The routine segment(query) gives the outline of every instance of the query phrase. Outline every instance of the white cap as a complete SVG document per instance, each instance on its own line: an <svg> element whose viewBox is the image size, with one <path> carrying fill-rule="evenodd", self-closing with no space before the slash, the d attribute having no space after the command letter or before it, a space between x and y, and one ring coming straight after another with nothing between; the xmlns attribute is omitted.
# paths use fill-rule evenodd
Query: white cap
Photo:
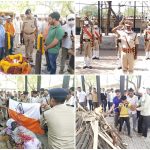
<svg viewBox="0 0 150 150"><path fill-rule="evenodd" d="M73 18L75 19L75 14L70 14L67 16L67 20Z"/></svg>
<svg viewBox="0 0 150 150"><path fill-rule="evenodd" d="M7 19L11 19L11 17L9 16L4 17Z"/></svg>

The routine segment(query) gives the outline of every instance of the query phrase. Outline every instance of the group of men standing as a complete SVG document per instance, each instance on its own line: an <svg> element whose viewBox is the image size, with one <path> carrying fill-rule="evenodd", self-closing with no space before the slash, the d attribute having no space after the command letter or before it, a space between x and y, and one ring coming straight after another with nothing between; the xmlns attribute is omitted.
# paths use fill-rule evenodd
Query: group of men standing
<svg viewBox="0 0 150 150"><path fill-rule="evenodd" d="M101 102L101 107L106 114L106 112L111 116L113 113L114 117L114 126L119 129L120 133L122 129L123 128L127 128L124 126L127 126L128 134L131 138L131 131L136 132L137 132L144 137L147 137L148 129L150 125L149 123L150 119L150 104L149 106L150 100L150 90L148 87L145 92L136 94L132 88L128 89L130 90L125 90L123 94L121 96L121 91L117 88L114 93L113 90L114 89L108 90L105 93L102 89L101 92L100 96ZM78 103L84 108L89 108L90 111L93 111L95 108L100 107L99 102L98 94L95 87L92 91L91 87L87 93L81 90L81 87L78 87L77 90L77 95L76 93ZM131 121L132 123L132 128L131 125ZM107 106L108 104L108 108L107 110Z"/></svg>
<svg viewBox="0 0 150 150"><path fill-rule="evenodd" d="M139 37L137 33L136 33L132 30L133 26L133 22L130 20L125 18L124 17L116 28L115 26L112 30L112 33L114 33L117 40L116 45L117 43L117 48L119 56L119 65L118 69L122 69L123 73L125 74L127 73L132 74L134 71L134 67L135 61L137 58L137 53L139 45ZM93 59L99 59L100 54L99 53L100 45L102 41L102 35L101 30L98 26L97 22L92 21L87 17L85 17L84 20L84 24L81 28L80 42L81 46L81 52L84 51L84 64L83 69L88 68L92 69L92 56L93 54ZM145 47L144 45L146 60L150 58L150 24L148 21L147 27L144 32L144 39Z"/></svg>
<svg viewBox="0 0 150 150"><path fill-rule="evenodd" d="M37 42L38 34L42 34L43 38L44 38L43 42L44 46L46 62L47 69L50 73L51 74L55 74L56 72L57 64L56 66L56 61L61 48L62 48L62 52L60 55L60 69L59 73L62 74L64 73L64 69L66 64L66 60L69 58L69 63L67 70L70 74L74 72L74 45L75 23L75 15L73 14L69 14L66 18L66 24L61 24L61 17L59 13L58 12L54 12L49 15L45 21L43 27L41 23L42 23L40 19L39 20L34 16L32 14L30 9L25 10L25 16L23 20L20 20L18 14L14 20L9 16L4 17L6 18L0 17L0 58L1 60L4 56L14 54L16 48L20 46L20 36L23 37L24 42L25 46L25 56L28 61L32 63L36 59L34 58L33 57L33 53L34 47L36 47ZM10 49L6 50L5 49L6 45L5 40L5 32L8 32L10 35Z"/></svg>

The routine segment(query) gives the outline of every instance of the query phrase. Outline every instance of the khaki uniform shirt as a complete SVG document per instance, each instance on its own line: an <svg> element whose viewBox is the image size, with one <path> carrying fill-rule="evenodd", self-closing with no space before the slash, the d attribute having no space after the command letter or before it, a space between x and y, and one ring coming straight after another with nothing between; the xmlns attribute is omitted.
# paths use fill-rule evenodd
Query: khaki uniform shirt
<svg viewBox="0 0 150 150"><path fill-rule="evenodd" d="M134 48L136 44L139 44L139 41L137 36L136 33L133 32L133 31L129 34L124 31L126 30L118 30L116 31L120 34L121 44L120 43L121 48L129 48L130 45L130 48ZM126 41L126 38L129 44L129 47Z"/></svg>
<svg viewBox="0 0 150 150"><path fill-rule="evenodd" d="M36 28L36 23L35 18L31 17L33 18L29 19L26 17L23 21L23 32L28 33L26 34L30 34L34 32Z"/></svg>
<svg viewBox="0 0 150 150"><path fill-rule="evenodd" d="M83 30L83 39L91 39L86 32L84 32L84 29L82 29ZM93 34L93 30L91 29L91 27L86 27L87 30L92 35ZM92 31L92 32L91 32Z"/></svg>
<svg viewBox="0 0 150 150"><path fill-rule="evenodd" d="M58 149L74 149L74 129L75 116L74 115L74 108L69 106L67 106L64 104L60 104L44 112L45 119L47 123L48 129L48 142L49 148Z"/></svg>

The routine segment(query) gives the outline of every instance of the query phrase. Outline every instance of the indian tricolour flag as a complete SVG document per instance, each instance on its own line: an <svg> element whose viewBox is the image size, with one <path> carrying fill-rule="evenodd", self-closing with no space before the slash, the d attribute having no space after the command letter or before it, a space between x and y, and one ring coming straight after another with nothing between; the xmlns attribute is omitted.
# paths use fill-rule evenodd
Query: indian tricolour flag
<svg viewBox="0 0 150 150"><path fill-rule="evenodd" d="M9 101L9 108L8 110L10 118L12 118L16 121L21 125L25 127L33 132L37 134L44 134L44 130L40 127L40 120L39 122L40 116L40 104L38 103L28 103L18 102L11 99Z"/></svg>

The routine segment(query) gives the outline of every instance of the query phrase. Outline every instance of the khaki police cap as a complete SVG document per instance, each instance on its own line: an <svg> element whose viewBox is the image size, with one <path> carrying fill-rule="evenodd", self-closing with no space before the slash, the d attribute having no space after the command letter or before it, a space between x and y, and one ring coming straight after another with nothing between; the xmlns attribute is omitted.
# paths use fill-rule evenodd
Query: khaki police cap
<svg viewBox="0 0 150 150"><path fill-rule="evenodd" d="M129 20L126 20L125 22L125 26L133 26L133 22Z"/></svg>

